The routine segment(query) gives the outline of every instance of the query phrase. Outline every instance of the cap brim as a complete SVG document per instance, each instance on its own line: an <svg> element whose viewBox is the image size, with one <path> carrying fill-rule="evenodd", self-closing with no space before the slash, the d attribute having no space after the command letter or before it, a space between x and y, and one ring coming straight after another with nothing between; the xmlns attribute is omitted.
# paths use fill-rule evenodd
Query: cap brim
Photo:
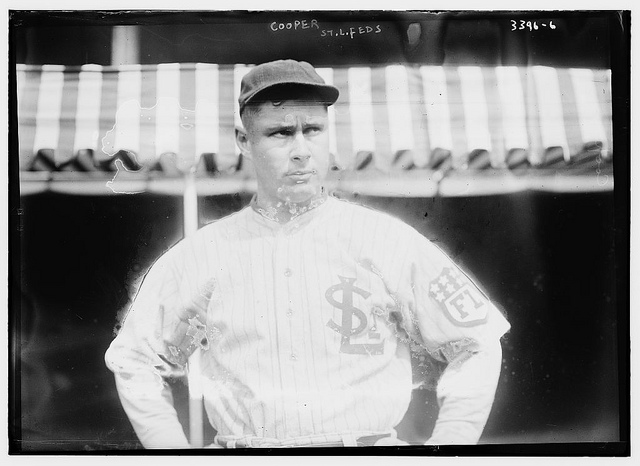
<svg viewBox="0 0 640 466"><path fill-rule="evenodd" d="M287 94L291 95L291 90L295 88L300 90L305 89L309 90L308 96L310 101L318 102L327 105L331 105L335 103L339 97L339 91L336 87L326 84L304 83L292 81L271 84L257 90L250 95L246 97L243 107L250 103L261 102L269 100L286 100ZM296 99L304 99L303 94L294 93ZM277 91L282 91L283 95L279 96Z"/></svg>

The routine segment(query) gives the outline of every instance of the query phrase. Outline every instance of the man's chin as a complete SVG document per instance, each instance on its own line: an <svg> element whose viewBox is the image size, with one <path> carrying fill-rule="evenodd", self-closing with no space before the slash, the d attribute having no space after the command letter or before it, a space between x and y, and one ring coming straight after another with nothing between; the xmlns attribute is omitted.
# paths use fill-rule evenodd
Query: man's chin
<svg viewBox="0 0 640 466"><path fill-rule="evenodd" d="M317 197L322 193L321 189L318 185L302 184L290 186L282 190L279 197L285 202L299 204L308 202Z"/></svg>

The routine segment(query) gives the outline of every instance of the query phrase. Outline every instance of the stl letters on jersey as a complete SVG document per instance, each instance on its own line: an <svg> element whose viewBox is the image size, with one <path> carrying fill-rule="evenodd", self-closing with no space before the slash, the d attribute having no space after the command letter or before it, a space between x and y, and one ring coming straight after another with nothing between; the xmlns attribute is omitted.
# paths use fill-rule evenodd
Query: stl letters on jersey
<svg viewBox="0 0 640 466"><path fill-rule="evenodd" d="M353 343L351 338L360 336L368 326L367 314L353 305L353 295L356 294L366 299L372 294L370 292L359 288L355 284L356 279L339 276L340 283L327 289L325 296L328 302L333 306L342 311L342 319L340 325L332 320L327 321L327 326L338 333L342 335L340 352L350 354L357 354L380 355L384 353L384 340L378 343ZM375 324L369 330L368 334L369 338L380 339L380 334L376 332ZM342 301L336 299L334 295L341 294ZM356 323L356 327L352 326Z"/></svg>
<svg viewBox="0 0 640 466"><path fill-rule="evenodd" d="M478 289L469 282L459 271L446 267L436 279L430 282L429 291L429 296L433 298L441 307L448 319L456 325L463 326L471 326L478 325L485 322L489 306L486 300Z"/></svg>

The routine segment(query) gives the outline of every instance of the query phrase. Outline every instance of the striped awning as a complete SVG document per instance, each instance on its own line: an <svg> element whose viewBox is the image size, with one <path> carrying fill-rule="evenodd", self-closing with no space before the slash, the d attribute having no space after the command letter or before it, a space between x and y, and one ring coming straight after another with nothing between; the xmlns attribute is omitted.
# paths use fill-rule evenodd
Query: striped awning
<svg viewBox="0 0 640 466"><path fill-rule="evenodd" d="M341 90L339 101L329 109L330 145L341 182L357 182L363 190L372 189L382 176L387 184L415 180L438 184L439 189L457 179L475 179L491 187L492 174L519 183L516 189L530 189L534 180L570 174L598 178L599 189L612 189L612 176L603 188L601 174L610 168L612 148L610 70L541 67L392 65L388 66L319 68L320 75ZM57 179L85 182L125 169L130 180L166 187L165 178L180 174L194 162L203 177L224 174L243 182L244 189L252 189L250 167L243 166L235 145L234 128L240 124L237 103L241 77L250 69L250 65L195 64L132 65L117 67L86 65L81 67L17 65L20 170L23 181L46 182Z"/></svg>

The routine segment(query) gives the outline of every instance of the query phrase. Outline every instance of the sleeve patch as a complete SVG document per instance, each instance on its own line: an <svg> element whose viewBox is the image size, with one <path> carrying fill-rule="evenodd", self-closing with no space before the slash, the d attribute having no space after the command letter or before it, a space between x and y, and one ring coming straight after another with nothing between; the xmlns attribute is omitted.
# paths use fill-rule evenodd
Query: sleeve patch
<svg viewBox="0 0 640 466"><path fill-rule="evenodd" d="M446 316L454 325L467 327L478 325L486 322L489 305L486 299L480 291L459 271L447 266L436 279L430 282L429 287L429 296L435 300L444 312Z"/></svg>

